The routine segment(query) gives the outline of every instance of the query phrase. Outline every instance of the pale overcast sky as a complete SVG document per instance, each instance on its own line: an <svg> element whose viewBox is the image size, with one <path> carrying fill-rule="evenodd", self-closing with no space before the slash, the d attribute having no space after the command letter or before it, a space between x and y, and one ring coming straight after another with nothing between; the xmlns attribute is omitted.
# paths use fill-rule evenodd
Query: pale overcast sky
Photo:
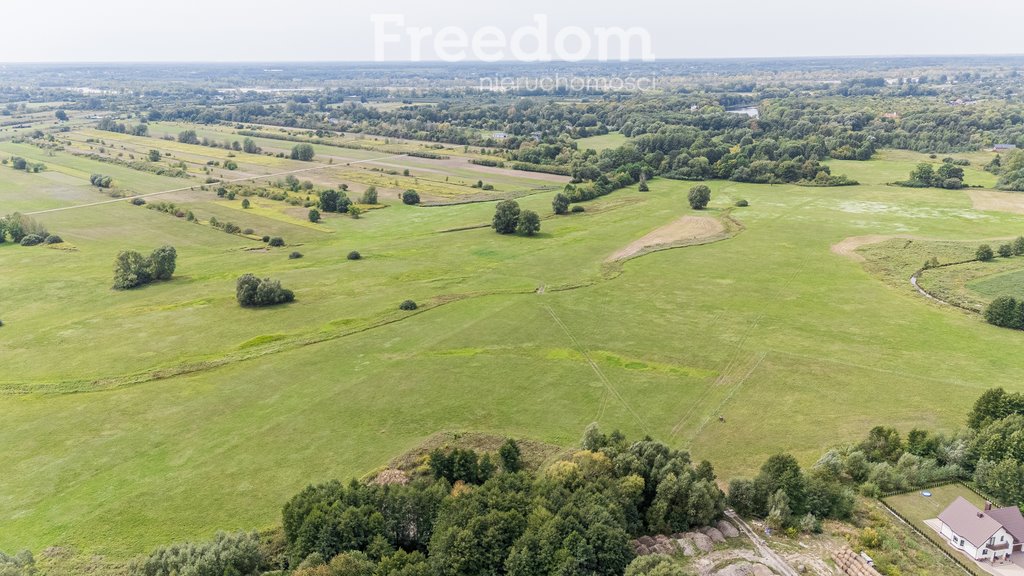
<svg viewBox="0 0 1024 576"><path fill-rule="evenodd" d="M599 28L643 28L650 38L649 53L657 59L724 57L944 54L1024 54L1024 0L700 0L590 0L585 2L550 0L349 1L345 0L175 0L171 2L147 2L136 0L0 0L0 62L141 61L332 61L409 60L415 53L407 27L432 28L418 43L421 59L439 60L437 45L457 57L475 58L473 49L459 51L460 39L485 38L488 46L485 58L516 59L509 46L517 28L537 25L536 14L546 19L547 53L559 58L554 48L559 32L573 26L585 31L592 45L589 59L598 58ZM574 31L563 36L563 53L583 54L582 42ZM376 33L372 15L402 15L404 27L393 18L380 24L384 37ZM520 34L520 46L534 47L535 29ZM630 55L640 58L639 39ZM438 31L453 26L442 39Z"/></svg>

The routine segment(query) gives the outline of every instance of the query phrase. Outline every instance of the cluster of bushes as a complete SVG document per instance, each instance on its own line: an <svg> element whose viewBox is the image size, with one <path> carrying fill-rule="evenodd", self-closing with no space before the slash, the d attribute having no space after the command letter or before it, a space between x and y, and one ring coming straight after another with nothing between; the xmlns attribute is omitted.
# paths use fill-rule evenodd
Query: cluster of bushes
<svg viewBox="0 0 1024 576"><path fill-rule="evenodd" d="M136 561L131 568L131 573L141 576L217 576L228 575L247 576L259 574L270 566L266 562L267 555L257 533L218 533L212 541L201 543L186 543L159 547L146 557Z"/></svg>
<svg viewBox="0 0 1024 576"><path fill-rule="evenodd" d="M492 220L492 227L500 234L511 234L517 232L531 237L540 230L540 218L536 212L529 210L521 210L518 203L513 200L505 200L497 203L495 214Z"/></svg>
<svg viewBox="0 0 1024 576"><path fill-rule="evenodd" d="M496 167L503 168L505 163L499 160L484 158L472 158L468 161L473 164L491 167Z"/></svg>
<svg viewBox="0 0 1024 576"><path fill-rule="evenodd" d="M907 187L922 188L932 187L950 189L960 189L964 187L964 169L948 158L937 169L933 169L932 165L927 163L921 163L911 172L908 180L896 182L896 185Z"/></svg>
<svg viewBox="0 0 1024 576"><path fill-rule="evenodd" d="M8 159L5 159L1 162L5 165L9 163L16 170L23 170L32 173L37 173L46 170L46 165L42 163L38 163L30 162L21 157L13 156Z"/></svg>
<svg viewBox="0 0 1024 576"><path fill-rule="evenodd" d="M412 189L408 189L403 192L401 196L402 202L407 205L415 205L420 203L420 196L416 191Z"/></svg>
<svg viewBox="0 0 1024 576"><path fill-rule="evenodd" d="M650 440L628 443L621 434L604 435L592 425L585 436L583 449L537 473L522 470L518 447L507 441L496 457L465 450L431 455L433 474L413 477L410 483L386 485L332 482L307 487L284 505L283 530L288 562L298 576L357 574L424 576L436 574L533 576L539 574L587 574L597 576L620 576L634 557L629 540L643 534L672 533L710 524L721 516L725 506L725 495L717 488L713 469L706 461L695 467L687 454ZM471 473L454 471L457 465L468 469L470 460L477 462L477 483L447 479ZM479 463L497 461L486 480L479 475Z"/></svg>
<svg viewBox="0 0 1024 576"><path fill-rule="evenodd" d="M249 272L236 280L236 299L242 307L259 307L270 306L294 301L294 293L290 290L283 288L278 280L267 278L259 278Z"/></svg>
<svg viewBox="0 0 1024 576"><path fill-rule="evenodd" d="M11 556L0 551L0 575L5 576L34 576L37 572L35 564L35 559L29 550L24 550L12 556Z"/></svg>
<svg viewBox="0 0 1024 576"><path fill-rule="evenodd" d="M176 268L176 251L174 247L165 245L153 251L148 258L136 251L129 250L120 252L115 260L113 289L126 290L156 281L169 280L172 276Z"/></svg>
<svg viewBox="0 0 1024 576"><path fill-rule="evenodd" d="M484 183L482 180L478 180L477 182L471 185L472 188L483 189L481 190L489 191L494 190L494 186L488 183Z"/></svg>
<svg viewBox="0 0 1024 576"><path fill-rule="evenodd" d="M104 117L97 125L97 129L111 132L129 134L136 136L148 136L149 132L149 127L144 122L133 126L118 122L110 117Z"/></svg>
<svg viewBox="0 0 1024 576"><path fill-rule="evenodd" d="M417 310L418 306L415 301L411 300L405 300L399 305L399 309L406 311L412 311Z"/></svg>
<svg viewBox="0 0 1024 576"><path fill-rule="evenodd" d="M481 484L491 478L497 468L490 454L478 455L474 450L456 448L447 452L439 448L431 452L428 459L429 467L436 479L444 479L453 484L460 482L468 484Z"/></svg>
<svg viewBox="0 0 1024 576"><path fill-rule="evenodd" d="M241 232L240 226L230 222L220 222L215 216L211 216L208 222L211 227L218 229L230 234L237 234Z"/></svg>
<svg viewBox="0 0 1024 576"><path fill-rule="evenodd" d="M46 243L52 244L62 242L59 236L50 235L45 226L40 222L28 216L15 212L0 219L0 243L5 242L8 235L13 242L26 246L31 246Z"/></svg>
<svg viewBox="0 0 1024 576"><path fill-rule="evenodd" d="M110 188L112 184L112 177L106 175L98 174L92 174L90 177L90 183L94 186L101 188Z"/></svg>

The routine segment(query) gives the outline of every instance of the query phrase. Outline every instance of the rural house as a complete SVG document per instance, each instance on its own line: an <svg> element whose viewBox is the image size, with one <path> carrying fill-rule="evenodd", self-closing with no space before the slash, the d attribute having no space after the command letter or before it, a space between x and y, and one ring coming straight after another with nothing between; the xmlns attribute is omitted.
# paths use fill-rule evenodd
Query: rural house
<svg viewBox="0 0 1024 576"><path fill-rule="evenodd" d="M951 545L961 550L976 560L992 560L1005 558L1014 552L1020 552L1024 543L1024 517L1017 507L992 509L991 504L987 503L983 512L962 497L959 497L939 515L941 535L948 540Z"/></svg>

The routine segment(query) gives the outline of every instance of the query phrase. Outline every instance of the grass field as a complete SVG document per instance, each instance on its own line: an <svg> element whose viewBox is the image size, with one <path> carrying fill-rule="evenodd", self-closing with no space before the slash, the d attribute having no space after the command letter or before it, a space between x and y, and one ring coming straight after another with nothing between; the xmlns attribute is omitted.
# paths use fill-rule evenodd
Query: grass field
<svg viewBox="0 0 1024 576"><path fill-rule="evenodd" d="M606 149L619 147L627 142L628 138L624 135L618 132L609 132L609 133L597 136L593 136L579 139L576 141L579 149L593 149L600 152Z"/></svg>
<svg viewBox="0 0 1024 576"><path fill-rule="evenodd" d="M120 559L169 541L209 536L219 529L258 528L276 525L283 501L310 482L364 475L440 431L463 430L528 438L563 446L574 444L590 421L637 437L647 434L711 460L722 478L753 472L769 454L786 449L810 465L825 446L862 437L875 424L952 430L981 391L994 385L1024 391L1024 366L1003 351L1020 345L1020 335L927 301L908 288L893 286L829 248L846 237L867 234L902 234L962 241L1024 233L1019 215L975 211L964 191L896 189L874 184L832 189L713 182L709 215L719 217L741 197L752 205L730 212L745 229L728 240L649 254L617 265L605 262L611 253L688 213L685 182L652 180L649 194L627 189L586 204L585 214L550 217L551 192L525 195L519 203L544 215L537 237L500 236L487 229L494 203L413 208L381 194L388 206L355 219L331 214L315 230L296 214L272 205L246 211L207 192L175 194L175 200L201 217L225 215L259 233L283 236L289 246L264 252L246 250L263 244L122 202L38 215L77 251L0 244L0 284L0 411L5 415L0 430L0 550L60 545ZM112 172L140 192L184 185L177 180L56 152L41 175L0 167L0 206L27 212L106 199L84 181L90 172ZM178 269L173 280L128 292L110 291L112 259L121 249L151 250L164 243L178 247ZM234 280L245 271L278 278L296 292L297 302L273 309L243 310L234 302ZM882 156L881 171L909 172L917 159ZM445 162L404 158L393 164L448 170ZM31 146L3 142L0 153L43 154ZM164 140L127 137L124 146L161 148ZM210 149L175 145L172 154L203 157ZM871 174L872 162L844 169L858 179ZM271 172L275 167L241 162L240 171ZM414 314L396 309L408 297L422 305ZM364 260L346 261L349 250L360 250ZM293 249L306 257L289 261Z"/></svg>
<svg viewBox="0 0 1024 576"><path fill-rule="evenodd" d="M985 500L974 492L960 484L951 484L928 489L932 495L928 497L924 496L922 491L917 491L891 497L884 499L887 503L902 514L916 526L923 531L933 531L923 521L935 518L958 497L962 497L969 501L980 509L984 508Z"/></svg>

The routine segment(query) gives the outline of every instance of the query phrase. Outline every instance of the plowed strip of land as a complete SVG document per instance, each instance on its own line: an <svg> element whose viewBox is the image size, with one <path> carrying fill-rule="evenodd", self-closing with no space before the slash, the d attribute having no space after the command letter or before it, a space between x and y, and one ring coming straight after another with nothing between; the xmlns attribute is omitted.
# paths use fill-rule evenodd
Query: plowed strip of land
<svg viewBox="0 0 1024 576"><path fill-rule="evenodd" d="M710 217L700 216L685 216L672 223L661 227L651 232L609 256L605 261L614 261L626 259L654 248L665 247L703 239L713 237L726 231L724 225L718 220Z"/></svg>
<svg viewBox="0 0 1024 576"><path fill-rule="evenodd" d="M1019 214L1024 214L1024 193L1016 192L1005 192L983 189L972 189L966 191L972 202L972 207L977 210L984 211L998 211Z"/></svg>

